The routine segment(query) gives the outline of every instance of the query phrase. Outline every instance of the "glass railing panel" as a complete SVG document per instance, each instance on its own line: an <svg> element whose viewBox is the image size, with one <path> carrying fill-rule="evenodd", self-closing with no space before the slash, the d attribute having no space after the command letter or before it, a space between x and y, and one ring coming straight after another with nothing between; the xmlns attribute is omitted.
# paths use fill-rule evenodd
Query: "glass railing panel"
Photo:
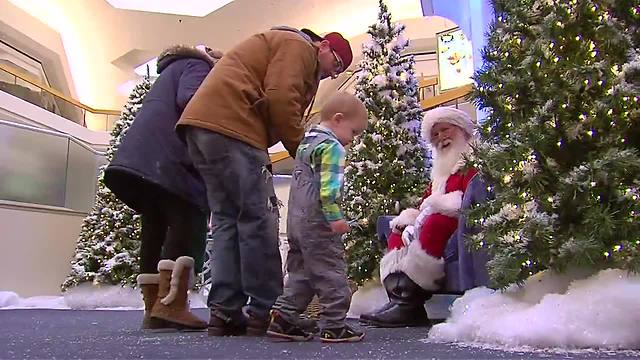
<svg viewBox="0 0 640 360"><path fill-rule="evenodd" d="M61 207L81 212L88 212L94 203L98 170L106 161L104 153L99 152L67 135L20 124L0 120L0 200L4 200Z"/></svg>
<svg viewBox="0 0 640 360"><path fill-rule="evenodd" d="M35 132L25 128L8 125L0 121L0 143L2 147L0 153L0 199L14 201L64 207L65 201L67 166L68 138L40 132Z"/></svg>
<svg viewBox="0 0 640 360"><path fill-rule="evenodd" d="M66 182L66 192L65 207L71 209L82 212L88 212L93 204L96 190L96 181L98 172L98 168L104 161L104 156L99 156L94 150L80 144L73 140L69 140L69 145Z"/></svg>

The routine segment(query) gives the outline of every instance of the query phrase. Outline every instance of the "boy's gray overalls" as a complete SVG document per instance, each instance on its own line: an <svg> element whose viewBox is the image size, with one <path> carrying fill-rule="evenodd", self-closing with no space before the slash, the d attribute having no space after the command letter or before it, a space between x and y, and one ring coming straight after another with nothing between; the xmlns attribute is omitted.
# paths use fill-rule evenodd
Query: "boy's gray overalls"
<svg viewBox="0 0 640 360"><path fill-rule="evenodd" d="M316 170L311 168L311 155L318 144L334 138L324 133L317 133L317 135L305 149L300 152L296 158L289 198L287 226L289 249L286 263L288 275L283 292L274 305L274 309L278 310L287 321L296 324L299 314L304 311L315 294L318 295L321 308L319 325L322 329L343 327L346 314L349 308L352 294L347 282L345 255L344 247L341 236L333 234L321 208L319 189L320 185L319 164Z"/></svg>

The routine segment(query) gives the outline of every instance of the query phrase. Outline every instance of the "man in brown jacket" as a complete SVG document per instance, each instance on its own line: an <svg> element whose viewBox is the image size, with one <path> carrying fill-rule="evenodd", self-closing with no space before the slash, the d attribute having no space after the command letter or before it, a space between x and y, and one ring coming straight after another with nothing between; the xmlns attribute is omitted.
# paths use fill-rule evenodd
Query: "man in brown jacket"
<svg viewBox="0 0 640 360"><path fill-rule="evenodd" d="M210 72L185 109L177 127L186 139L190 155L206 184L208 200L213 216L214 234L212 268L212 287L207 301L210 309L209 334L215 336L247 334L262 335L267 331L269 310L282 292L281 260L278 245L278 206L269 169L268 147L280 140L293 158L303 135L302 116L314 97L321 79L335 77L352 63L352 53L349 43L339 33L330 33L322 38L308 29L298 30L286 27L278 27L251 37L230 50L216 65L215 71ZM246 304L246 317L241 311Z"/></svg>

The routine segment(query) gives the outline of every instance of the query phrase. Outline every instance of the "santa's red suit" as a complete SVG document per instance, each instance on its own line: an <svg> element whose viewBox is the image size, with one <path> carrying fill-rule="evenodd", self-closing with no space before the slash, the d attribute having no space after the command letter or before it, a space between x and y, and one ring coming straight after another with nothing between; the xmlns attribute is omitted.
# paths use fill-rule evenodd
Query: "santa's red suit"
<svg viewBox="0 0 640 360"><path fill-rule="evenodd" d="M396 218L392 222L392 228L406 226L402 234L393 231L388 239L388 251L381 261L380 266L380 273L381 279L385 279L390 273L401 271L408 275L415 283L425 290L435 290L439 288L437 281L444 277L444 263L443 256L448 240L458 227L458 214L462 201L463 195L470 181L475 175L477 171L472 168L461 170L458 165L452 170L452 174L446 179L445 185L436 190L431 184L424 195L419 209L406 209Z"/></svg>
<svg viewBox="0 0 640 360"><path fill-rule="evenodd" d="M431 144L434 156L433 165L431 172L431 183L417 209L404 209L390 224L394 230L388 240L388 251L380 261L380 276L390 300L387 304L371 313L362 314L360 320L371 325L386 327L413 326L429 325L429 320L424 308L424 301L430 297L433 291L438 290L440 281L444 276L444 263L443 254L448 241L458 227L458 217L464 193L471 180L476 174L476 169L465 167L464 154L469 152L475 126L469 116L461 110L450 108L436 108L425 113L422 125L422 137Z"/></svg>

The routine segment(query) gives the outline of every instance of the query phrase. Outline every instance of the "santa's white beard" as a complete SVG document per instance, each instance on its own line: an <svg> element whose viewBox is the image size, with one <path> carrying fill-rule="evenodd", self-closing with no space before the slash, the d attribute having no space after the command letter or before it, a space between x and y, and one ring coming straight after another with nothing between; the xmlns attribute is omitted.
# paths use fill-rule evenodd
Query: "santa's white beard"
<svg viewBox="0 0 640 360"><path fill-rule="evenodd" d="M457 135L452 138L450 143L447 147L438 149L434 147L432 151L433 160L431 172L432 188L432 192L437 193L444 193L446 182L449 176L456 172L464 163L463 155L469 152L471 148L469 143L464 136Z"/></svg>

